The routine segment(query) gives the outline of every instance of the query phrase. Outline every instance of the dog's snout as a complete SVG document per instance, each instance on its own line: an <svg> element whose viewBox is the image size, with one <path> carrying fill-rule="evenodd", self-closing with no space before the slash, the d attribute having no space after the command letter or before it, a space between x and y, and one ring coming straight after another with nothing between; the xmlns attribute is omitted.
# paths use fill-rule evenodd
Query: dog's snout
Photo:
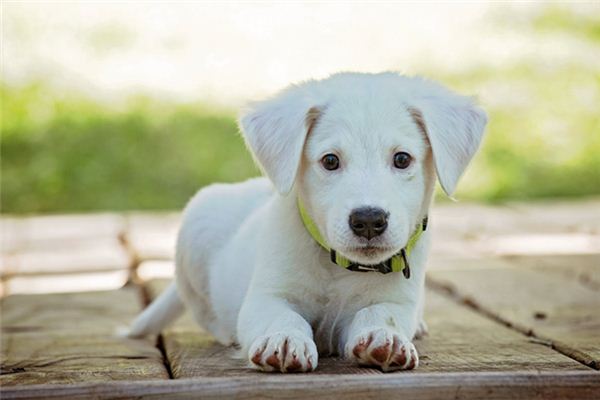
<svg viewBox="0 0 600 400"><path fill-rule="evenodd" d="M352 211L349 218L349 224L352 231L358 236L363 237L369 240L384 233L387 227L387 222L389 214L380 208L368 207L362 207Z"/></svg>

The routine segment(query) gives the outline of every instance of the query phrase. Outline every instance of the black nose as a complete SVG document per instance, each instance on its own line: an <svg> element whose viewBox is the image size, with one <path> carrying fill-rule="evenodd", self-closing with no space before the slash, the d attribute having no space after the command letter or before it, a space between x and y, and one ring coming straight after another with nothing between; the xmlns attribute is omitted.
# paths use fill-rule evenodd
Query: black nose
<svg viewBox="0 0 600 400"><path fill-rule="evenodd" d="M387 221L389 214L382 209L370 207L362 207L352 211L349 218L349 224L351 229L357 236L364 237L370 240L372 238L382 234L387 229Z"/></svg>

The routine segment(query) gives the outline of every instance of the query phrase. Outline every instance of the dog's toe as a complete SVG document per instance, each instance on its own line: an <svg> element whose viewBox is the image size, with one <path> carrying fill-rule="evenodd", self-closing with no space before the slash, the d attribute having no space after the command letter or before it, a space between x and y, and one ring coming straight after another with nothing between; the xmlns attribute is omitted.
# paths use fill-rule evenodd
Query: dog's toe
<svg viewBox="0 0 600 400"><path fill-rule="evenodd" d="M249 353L250 362L259 369L264 371L283 372L308 372L314 370L317 365L318 356L316 346L312 340L304 335L296 334L277 333L272 335L265 336L257 339L251 347Z"/></svg>
<svg viewBox="0 0 600 400"><path fill-rule="evenodd" d="M384 371L388 371L400 369L412 369L418 367L418 355L415 347L410 341L402 339L397 333L392 332L384 328L380 328L360 336L351 341L347 349L346 354L355 359L361 366L368 366L377 367Z"/></svg>

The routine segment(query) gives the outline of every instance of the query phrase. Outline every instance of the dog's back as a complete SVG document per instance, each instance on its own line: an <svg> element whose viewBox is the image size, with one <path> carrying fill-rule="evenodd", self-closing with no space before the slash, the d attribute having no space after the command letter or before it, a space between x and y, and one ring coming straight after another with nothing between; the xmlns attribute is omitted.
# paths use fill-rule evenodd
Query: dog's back
<svg viewBox="0 0 600 400"><path fill-rule="evenodd" d="M199 267L210 262L214 255L234 237L235 233L253 211L265 203L273 194L273 188L266 178L255 178L240 183L228 184L214 184L201 189L188 203L183 213L182 225L178 236L176 252L176 258L178 266L184 263L189 266Z"/></svg>
<svg viewBox="0 0 600 400"><path fill-rule="evenodd" d="M161 296L133 322L129 335L135 337L158 333L183 312L183 303L187 304L197 322L225 343L230 342L228 335L221 331L222 322L215 319L214 303L210 298L211 294L209 288L211 276L210 269L224 267L214 263L214 257L219 256L251 214L267 202L273 194L273 187L266 178L254 178L241 183L229 184L214 184L201 189L188 203L183 213L182 225L179 232L176 247L177 288L174 282ZM232 280L232 292L230 296L243 295L238 288L234 291L233 284L241 281L234 276L228 275ZM190 308L189 303L194 303Z"/></svg>

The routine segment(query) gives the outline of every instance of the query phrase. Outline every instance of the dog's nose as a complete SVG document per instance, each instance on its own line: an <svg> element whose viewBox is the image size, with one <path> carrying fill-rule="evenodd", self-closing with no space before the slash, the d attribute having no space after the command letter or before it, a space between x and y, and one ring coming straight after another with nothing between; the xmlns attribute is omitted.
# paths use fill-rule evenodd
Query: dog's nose
<svg viewBox="0 0 600 400"><path fill-rule="evenodd" d="M368 207L362 207L352 211L349 218L349 225L353 232L358 236L366 238L369 240L372 238L382 234L387 229L387 222L389 214L380 208Z"/></svg>

